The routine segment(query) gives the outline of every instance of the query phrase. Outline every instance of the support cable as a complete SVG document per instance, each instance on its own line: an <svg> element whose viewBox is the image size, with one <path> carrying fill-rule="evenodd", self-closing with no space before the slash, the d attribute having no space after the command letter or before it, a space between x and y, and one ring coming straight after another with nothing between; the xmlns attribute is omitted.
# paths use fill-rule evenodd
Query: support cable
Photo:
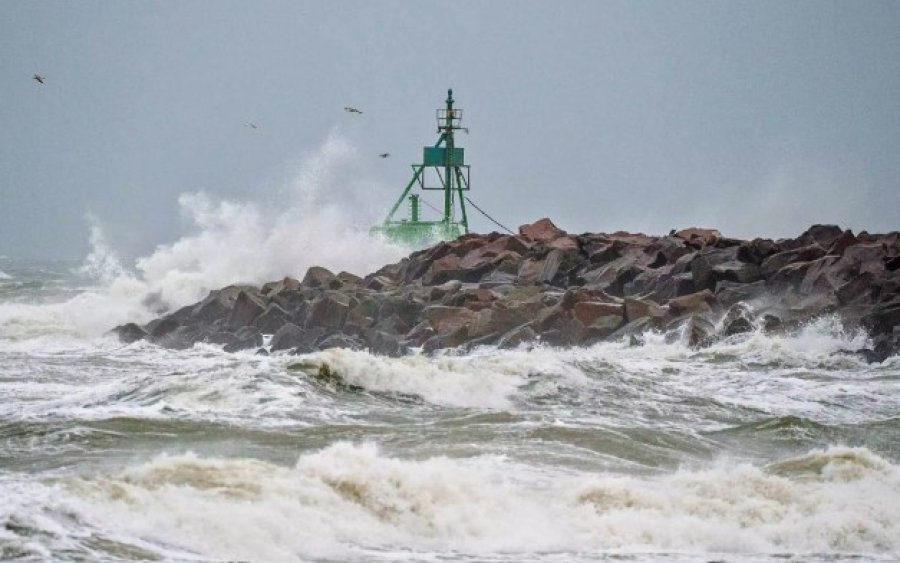
<svg viewBox="0 0 900 563"><path fill-rule="evenodd" d="M431 204L426 200L420 198L420 202L423 203L430 208L441 215L442 211L438 209L438 208Z"/></svg>
<svg viewBox="0 0 900 563"><path fill-rule="evenodd" d="M515 233L511 230L496 220L483 210L468 197L469 196L464 196L466 200L470 204L478 211L488 219L501 228L511 234L515 235Z"/></svg>

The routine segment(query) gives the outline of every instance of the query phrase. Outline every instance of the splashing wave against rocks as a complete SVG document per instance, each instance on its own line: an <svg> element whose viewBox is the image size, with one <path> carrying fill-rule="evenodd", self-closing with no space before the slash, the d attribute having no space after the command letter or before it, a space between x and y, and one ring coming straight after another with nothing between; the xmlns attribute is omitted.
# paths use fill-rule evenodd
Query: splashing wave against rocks
<svg viewBox="0 0 900 563"><path fill-rule="evenodd" d="M628 233L570 235L545 219L520 227L519 235L471 234L415 253L362 278L346 272L335 274L321 267L310 268L302 280L286 278L259 286L239 285L211 292L202 302L180 308L143 326L128 324L116 329L125 342L145 338L168 347L185 347L201 341L225 346L226 350L254 349L303 353L336 347L367 350L394 356L422 347L425 351L493 345L504 348L541 343L556 346L588 345L606 339L628 338L639 345L650 331L660 332L698 348L720 339L762 331L768 334L794 331L804 323L824 315L837 315L848 328L866 330L872 339L868 345L844 352L879 362L900 351L900 233L857 234L829 225L815 225L795 239L745 241L723 237L718 231L692 228L657 237Z"/></svg>

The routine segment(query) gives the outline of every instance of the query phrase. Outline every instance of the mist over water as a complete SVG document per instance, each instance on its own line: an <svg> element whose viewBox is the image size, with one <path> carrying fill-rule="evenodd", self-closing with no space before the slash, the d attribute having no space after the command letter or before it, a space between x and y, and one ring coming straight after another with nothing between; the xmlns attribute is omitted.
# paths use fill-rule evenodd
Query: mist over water
<svg viewBox="0 0 900 563"><path fill-rule="evenodd" d="M96 218L91 227L92 252L83 263L47 263L0 258L0 547L0 559L53 560L293 561L298 560L646 561L895 560L900 553L900 358L872 365L836 352L866 345L867 334L845 330L836 318L821 318L790 335L738 334L699 351L652 333L641 347L613 341L576 349L541 347L385 358L362 351L329 350L301 357L226 352L211 344L170 351L141 341L125 346L106 333L114 324L152 319L155 307L178 307L230 283L260 283L286 275L301 276L312 264L364 274L400 257L403 251L367 237L369 205L347 206L347 197L365 200L372 187L354 181L357 157L352 145L336 134L299 166L295 181L271 198L253 202L220 201L203 194L185 194L178 200L189 232L131 264L123 263ZM311 377L296 364L329 364L333 378Z"/></svg>

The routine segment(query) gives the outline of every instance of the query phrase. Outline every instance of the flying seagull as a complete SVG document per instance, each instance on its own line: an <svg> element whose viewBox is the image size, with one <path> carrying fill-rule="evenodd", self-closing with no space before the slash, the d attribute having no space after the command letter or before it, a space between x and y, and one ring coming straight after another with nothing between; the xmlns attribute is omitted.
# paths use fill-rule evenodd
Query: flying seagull
<svg viewBox="0 0 900 563"><path fill-rule="evenodd" d="M41 75L36 73L36 74L33 75L33 79L41 84L45 84L44 83L45 78Z"/></svg>
<svg viewBox="0 0 900 563"><path fill-rule="evenodd" d="M390 155L390 153L386 152L378 155L379 157L384 158L388 158Z"/></svg>
<svg viewBox="0 0 900 563"><path fill-rule="evenodd" d="M245 127L249 127L253 129L258 129L258 127L255 123L249 122L248 122L244 124Z"/></svg>
<svg viewBox="0 0 900 563"><path fill-rule="evenodd" d="M360 110L356 108L352 107L344 107L344 110L349 113L354 113L361 114L364 113Z"/></svg>

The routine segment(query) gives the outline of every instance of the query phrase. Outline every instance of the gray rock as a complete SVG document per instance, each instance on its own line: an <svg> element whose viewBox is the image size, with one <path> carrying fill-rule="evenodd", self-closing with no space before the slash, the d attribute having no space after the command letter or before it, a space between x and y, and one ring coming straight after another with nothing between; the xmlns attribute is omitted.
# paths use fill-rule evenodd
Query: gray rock
<svg viewBox="0 0 900 563"><path fill-rule="evenodd" d="M256 348L262 345L263 341L262 336L256 327L247 326L238 330L234 335L234 340L223 347L224 352L234 352L247 349Z"/></svg>
<svg viewBox="0 0 900 563"><path fill-rule="evenodd" d="M767 281L777 272L788 265L800 262L807 262L818 259L825 255L825 250L817 244L812 244L784 251L771 255L761 263L760 273Z"/></svg>
<svg viewBox="0 0 900 563"><path fill-rule="evenodd" d="M310 288L333 289L338 289L342 286L342 282L331 272L324 267L313 266L307 270L307 272L302 281L302 285Z"/></svg>
<svg viewBox="0 0 900 563"><path fill-rule="evenodd" d="M253 321L266 310L265 302L254 292L241 291L236 298L228 318L225 325L231 328L238 328L252 324Z"/></svg>
<svg viewBox="0 0 900 563"><path fill-rule="evenodd" d="M518 347L520 344L532 342L537 339L537 334L531 326L527 325L524 325L513 329L502 336L499 341L498 346L500 348L506 349Z"/></svg>
<svg viewBox="0 0 900 563"><path fill-rule="evenodd" d="M126 344L128 344L147 338L148 334L145 330L135 323L129 323L119 326L112 330L117 334L120 341Z"/></svg>
<svg viewBox="0 0 900 563"><path fill-rule="evenodd" d="M252 322L263 334L274 334L280 328L290 320L290 314L277 303L272 303L266 307L265 311Z"/></svg>
<svg viewBox="0 0 900 563"><path fill-rule="evenodd" d="M350 310L350 300L346 295L333 291L328 291L311 304L309 315L307 316L305 325L307 328L320 327L330 330L337 330L342 327Z"/></svg>
<svg viewBox="0 0 900 563"><path fill-rule="evenodd" d="M305 329L290 323L282 326L273 336L270 343L270 347L272 351L276 351L292 349L301 349L310 352L314 350L315 342L326 332L322 329Z"/></svg>

